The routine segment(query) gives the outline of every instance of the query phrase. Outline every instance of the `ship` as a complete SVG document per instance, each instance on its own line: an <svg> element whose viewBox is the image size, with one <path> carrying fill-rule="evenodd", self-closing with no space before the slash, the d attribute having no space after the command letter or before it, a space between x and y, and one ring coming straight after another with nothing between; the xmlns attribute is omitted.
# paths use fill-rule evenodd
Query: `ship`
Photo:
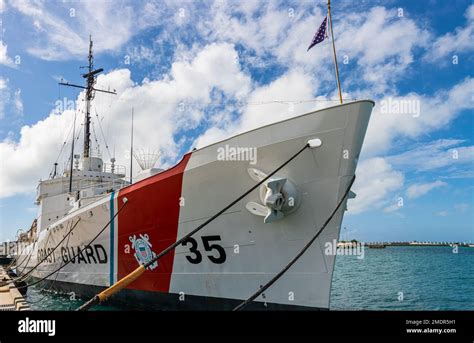
<svg viewBox="0 0 474 343"><path fill-rule="evenodd" d="M337 240L348 199L356 195L343 196L352 184L366 131L374 104L372 100L356 100L314 111L239 134L184 154L179 162L165 170L148 163L135 179L127 180L125 167L116 165L113 158L109 163L92 153L90 132L91 118L90 110L96 89L93 85L102 69L94 69L92 39L89 48L89 63L83 87L86 105L82 154L76 154L72 146L69 166L61 174L56 172L38 184L36 200L38 215L27 234L23 235L15 261L18 279L83 299L89 299L127 276L139 266L151 261L156 255L185 236L257 184L262 183L197 233L189 237L167 254L149 266L142 275L108 300L111 304L130 309L175 310L230 310L246 299L278 273L302 248L324 222L331 218L317 239L299 260L273 285L253 301L248 308L259 310L328 310L335 255L325 253L325 243Z"/></svg>

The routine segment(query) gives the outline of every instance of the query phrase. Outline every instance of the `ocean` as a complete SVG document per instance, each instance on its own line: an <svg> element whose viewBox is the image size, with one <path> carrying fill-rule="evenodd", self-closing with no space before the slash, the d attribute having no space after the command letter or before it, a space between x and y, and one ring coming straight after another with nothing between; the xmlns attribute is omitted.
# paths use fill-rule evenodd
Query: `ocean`
<svg viewBox="0 0 474 343"><path fill-rule="evenodd" d="M374 249L366 248L364 259L359 259L355 256L337 256L332 286L330 308L334 310L474 310L474 248L464 247L458 247L457 253L453 253L453 248L446 246L429 247L407 246L388 246L384 249Z"/></svg>
<svg viewBox="0 0 474 343"><path fill-rule="evenodd" d="M453 248L447 247L388 246L384 249L376 249L364 248L364 258L360 259L355 256L337 256L331 294L330 309L335 310L474 310L474 248L459 247L457 253L453 253ZM72 299L68 296L62 295L32 287L28 291L28 300L33 310L74 310L84 302L80 299ZM103 305L97 306L93 310L115 311L121 308Z"/></svg>

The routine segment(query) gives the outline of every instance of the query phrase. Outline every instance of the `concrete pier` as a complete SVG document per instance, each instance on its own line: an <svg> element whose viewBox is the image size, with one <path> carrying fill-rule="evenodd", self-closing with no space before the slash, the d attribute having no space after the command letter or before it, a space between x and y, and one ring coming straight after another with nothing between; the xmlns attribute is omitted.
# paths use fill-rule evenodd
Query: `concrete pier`
<svg viewBox="0 0 474 343"><path fill-rule="evenodd" d="M30 310L30 307L14 284L15 283L8 283L7 285L0 287L0 311L25 311ZM0 266L0 282L11 280L11 279L6 270L4 266Z"/></svg>

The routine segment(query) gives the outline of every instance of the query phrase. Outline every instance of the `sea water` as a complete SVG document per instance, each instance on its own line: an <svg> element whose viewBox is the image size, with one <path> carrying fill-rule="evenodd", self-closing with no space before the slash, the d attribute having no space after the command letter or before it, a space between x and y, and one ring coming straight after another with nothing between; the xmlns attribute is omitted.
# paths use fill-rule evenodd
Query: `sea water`
<svg viewBox="0 0 474 343"><path fill-rule="evenodd" d="M388 246L383 249L375 249L365 248L365 255L363 259L358 259L354 256L337 256L331 294L330 309L335 310L474 310L474 248L466 247L434 246Z"/></svg>

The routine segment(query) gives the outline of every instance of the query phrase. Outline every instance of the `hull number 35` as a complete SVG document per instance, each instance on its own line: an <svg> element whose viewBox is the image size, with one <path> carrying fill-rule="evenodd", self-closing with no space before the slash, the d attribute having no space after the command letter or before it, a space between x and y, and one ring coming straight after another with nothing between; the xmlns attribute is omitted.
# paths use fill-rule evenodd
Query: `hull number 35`
<svg viewBox="0 0 474 343"><path fill-rule="evenodd" d="M203 236L201 237L204 249L209 252L214 251L218 252L216 257L216 253L207 256L210 261L217 264L223 264L226 260L226 254L224 248L220 245L216 243L210 243L212 242L221 241L221 237L218 235L214 235L212 236ZM203 258L201 253L198 249L198 243L194 238L190 237L181 244L188 247L191 255L187 255L186 258L189 262L193 264L197 264L201 263Z"/></svg>

